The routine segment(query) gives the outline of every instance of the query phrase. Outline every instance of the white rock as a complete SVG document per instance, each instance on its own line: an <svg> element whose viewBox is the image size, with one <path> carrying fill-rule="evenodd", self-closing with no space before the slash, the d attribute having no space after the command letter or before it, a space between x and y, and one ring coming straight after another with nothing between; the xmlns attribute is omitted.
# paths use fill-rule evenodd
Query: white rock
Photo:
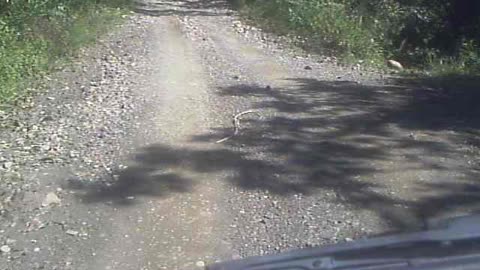
<svg viewBox="0 0 480 270"><path fill-rule="evenodd" d="M6 162L3 164L3 168L8 170L9 169L13 166L13 162Z"/></svg>
<svg viewBox="0 0 480 270"><path fill-rule="evenodd" d="M15 243L17 241L14 239L7 239L6 242L7 245L10 245Z"/></svg>
<svg viewBox="0 0 480 270"><path fill-rule="evenodd" d="M77 236L79 233L80 232L72 230L68 230L67 229L66 234L73 236Z"/></svg>
<svg viewBox="0 0 480 270"><path fill-rule="evenodd" d="M204 268L205 266L205 262L201 261L197 261L195 265L200 268Z"/></svg>
<svg viewBox="0 0 480 270"><path fill-rule="evenodd" d="M57 205L61 203L61 201L59 197L53 192L51 192L47 194L43 202L42 201L42 206L45 207L52 205Z"/></svg>
<svg viewBox="0 0 480 270"><path fill-rule="evenodd" d="M391 60L387 60L387 65L391 68L397 69L398 70L402 70L404 69L402 65L402 64L397 61L393 60L389 59Z"/></svg>
<svg viewBox="0 0 480 270"><path fill-rule="evenodd" d="M12 250L11 249L8 245L4 245L0 247L0 251L3 253L8 253Z"/></svg>

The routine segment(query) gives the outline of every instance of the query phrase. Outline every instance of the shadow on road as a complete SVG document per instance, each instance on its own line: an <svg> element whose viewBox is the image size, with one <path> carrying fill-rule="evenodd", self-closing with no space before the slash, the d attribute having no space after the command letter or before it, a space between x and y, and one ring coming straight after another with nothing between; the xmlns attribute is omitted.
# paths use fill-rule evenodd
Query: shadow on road
<svg viewBox="0 0 480 270"><path fill-rule="evenodd" d="M373 210L398 227L408 227L411 222L410 216L420 220L459 209L463 211L476 209L480 201L478 174L478 144L480 107L475 104L480 97L478 78L401 79L391 85L375 86L363 86L349 81L321 81L301 78L293 80L297 86L292 89L270 89L256 86L242 85L222 89L221 95L255 97L263 99L254 106L258 109L276 111L268 120L249 120L250 128L229 144L254 149L260 148L275 157L284 157L285 162L279 162L275 170L282 170L283 179L268 181L258 178L254 181L265 189L282 194L301 191L306 194L313 194L320 189L335 191L343 201L355 207ZM236 184L246 188L244 177L233 179ZM198 140L213 140L215 136L198 136ZM290 183L292 178L298 178L298 182ZM391 196L392 192L400 196Z"/></svg>
<svg viewBox="0 0 480 270"><path fill-rule="evenodd" d="M224 10L227 6L226 1L216 0L202 0L180 1L170 0L172 1L156 1L138 0L134 3L134 7L135 12L146 15L153 16L169 16L173 15L188 16L218 16L223 14L217 10Z"/></svg>
<svg viewBox="0 0 480 270"><path fill-rule="evenodd" d="M442 81L446 78L428 79L403 79L389 85L363 85L347 81L323 81L301 78L289 79L293 86L286 88L265 88L253 85L240 85L219 89L219 95L255 98L254 108L261 110L262 118L251 115L242 120L242 130L240 134L217 148L206 150L175 148L159 144L143 148L135 158L136 165L119 172L119 179L112 187L86 195L93 201L109 200L115 197L142 195L160 196L177 192L189 192L195 184L203 184L168 172L168 168L181 165L185 170L203 173L229 171L231 176L228 180L234 185L246 190L266 190L279 196L301 193L307 196L314 196L323 190L336 192L338 200L354 207L374 211L397 228L408 228L410 221L404 214L421 220L451 211L461 210L469 211L479 209L480 195L480 183L478 179L478 144L480 109L476 104L480 99L479 78L461 79L462 83ZM213 143L231 132L230 127L214 130L208 134L198 134L192 141Z"/></svg>
<svg viewBox="0 0 480 270"><path fill-rule="evenodd" d="M127 206L135 203L135 197L162 197L174 193L178 193L191 192L194 186L194 180L169 172L164 168L173 166L166 158L176 154L175 150L163 148L155 151L153 147L149 147L142 150L138 151L131 161L132 165L125 168L115 170L108 174L102 182L94 181L89 184L81 179L73 178L68 181L68 188L74 190L80 191L79 198L85 203L111 202L117 205L122 205ZM187 158L177 157L179 163Z"/></svg>

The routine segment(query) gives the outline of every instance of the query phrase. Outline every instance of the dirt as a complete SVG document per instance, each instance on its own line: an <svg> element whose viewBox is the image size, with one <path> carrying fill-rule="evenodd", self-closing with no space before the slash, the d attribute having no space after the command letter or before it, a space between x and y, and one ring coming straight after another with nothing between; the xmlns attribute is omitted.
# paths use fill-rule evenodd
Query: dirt
<svg viewBox="0 0 480 270"><path fill-rule="evenodd" d="M2 114L3 128L0 132L1 195L0 269L197 269L214 262L340 242L385 232L417 229L429 218L473 212L477 209L478 145L476 141L478 112L474 107L475 93L455 91L444 87L434 87L422 80L401 80L368 70L361 65L341 66L332 58L308 54L292 47L279 38L246 24L222 1L151 1L139 2L136 11L93 47L85 49L73 63L47 78L50 87L25 102L26 108ZM256 111L240 117L238 134L223 142L216 142L233 134L232 116L248 110Z"/></svg>

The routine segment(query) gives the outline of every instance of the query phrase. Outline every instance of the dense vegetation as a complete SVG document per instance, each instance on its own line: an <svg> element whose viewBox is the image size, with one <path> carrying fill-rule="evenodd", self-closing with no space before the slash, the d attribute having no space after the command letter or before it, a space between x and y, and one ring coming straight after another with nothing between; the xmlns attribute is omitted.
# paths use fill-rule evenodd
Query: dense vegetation
<svg viewBox="0 0 480 270"><path fill-rule="evenodd" d="M480 69L480 1L476 0L231 0L236 6L241 8L246 14L267 26L272 30L308 37L308 45L325 53L332 53L348 60L365 60L375 63L382 63L384 59L395 59L410 67L420 67L442 72L465 73L477 73Z"/></svg>
<svg viewBox="0 0 480 270"><path fill-rule="evenodd" d="M0 0L0 106L10 103L25 92L26 84L48 72L56 61L72 54L77 49L84 44L95 40L97 34L105 30L109 23L119 18L121 11L120 7L128 5L129 0Z"/></svg>

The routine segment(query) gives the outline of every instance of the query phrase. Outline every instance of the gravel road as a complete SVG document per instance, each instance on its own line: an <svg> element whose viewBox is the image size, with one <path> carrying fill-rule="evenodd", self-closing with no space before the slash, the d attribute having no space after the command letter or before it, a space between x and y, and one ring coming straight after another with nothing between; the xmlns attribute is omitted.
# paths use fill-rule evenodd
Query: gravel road
<svg viewBox="0 0 480 270"><path fill-rule="evenodd" d="M73 62L45 79L48 87L22 103L23 109L0 113L1 124L0 137L0 269L201 269L203 265L219 261L352 240L366 235L419 228L426 219L478 210L478 137L475 121L480 114L472 102L479 97L469 96L458 97L449 89L428 87L420 82L403 81L366 70L361 65L341 66L333 58L310 55L291 47L286 39L273 36L246 24L222 1L192 0L188 1L146 0L138 3L135 11L93 47L83 50ZM233 136L233 116L249 110L253 112L241 116L237 122L239 132Z"/></svg>

